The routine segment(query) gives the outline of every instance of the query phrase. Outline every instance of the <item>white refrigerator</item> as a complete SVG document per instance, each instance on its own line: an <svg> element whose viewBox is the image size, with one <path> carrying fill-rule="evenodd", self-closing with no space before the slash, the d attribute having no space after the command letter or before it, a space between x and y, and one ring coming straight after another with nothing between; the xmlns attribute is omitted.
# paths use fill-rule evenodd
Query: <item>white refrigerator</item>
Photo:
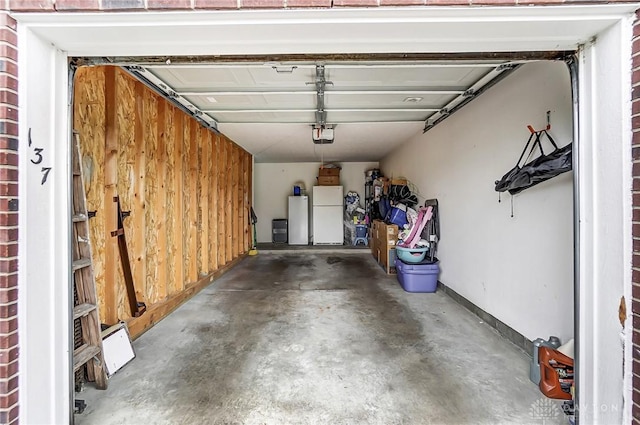
<svg viewBox="0 0 640 425"><path fill-rule="evenodd" d="M309 241L309 221L308 196L288 196L288 241L289 245L308 245Z"/></svg>
<svg viewBox="0 0 640 425"><path fill-rule="evenodd" d="M313 186L313 245L332 244L338 244L342 245L344 237L343 230L343 186Z"/></svg>

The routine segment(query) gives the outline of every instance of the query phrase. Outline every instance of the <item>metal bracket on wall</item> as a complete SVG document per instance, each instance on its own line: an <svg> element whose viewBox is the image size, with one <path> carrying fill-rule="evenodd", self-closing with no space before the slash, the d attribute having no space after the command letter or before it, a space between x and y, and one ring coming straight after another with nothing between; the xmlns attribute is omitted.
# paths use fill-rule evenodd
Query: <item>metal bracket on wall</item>
<svg viewBox="0 0 640 425"><path fill-rule="evenodd" d="M477 81L463 93L452 100L439 111L434 113L425 120L425 125L423 131L425 133L439 123L450 116L484 92L488 89L496 84L521 66L523 64L510 62L499 65Z"/></svg>
<svg viewBox="0 0 640 425"><path fill-rule="evenodd" d="M118 229L111 232L111 237L118 237L118 245L122 268L123 270L125 283L130 310L133 317L140 317L146 310L146 306L144 302L138 302L135 289L127 247L123 221L125 217L130 215L130 211L126 212L122 211L118 196L115 196L112 201L117 202L117 221Z"/></svg>

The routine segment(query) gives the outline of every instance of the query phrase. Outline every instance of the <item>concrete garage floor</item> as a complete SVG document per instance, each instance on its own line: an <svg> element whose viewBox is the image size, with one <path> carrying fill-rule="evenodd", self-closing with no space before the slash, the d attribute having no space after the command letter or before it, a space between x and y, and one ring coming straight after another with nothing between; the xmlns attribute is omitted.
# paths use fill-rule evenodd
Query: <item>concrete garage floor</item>
<svg viewBox="0 0 640 425"><path fill-rule="evenodd" d="M399 287L394 276L387 276L368 254L281 253L249 257L134 342L137 357L110 379L108 391L98 391L89 386L76 397L87 400L88 408L76 418L76 424L514 424L568 423L556 402L546 400L528 378L528 357L444 294L408 294Z"/></svg>

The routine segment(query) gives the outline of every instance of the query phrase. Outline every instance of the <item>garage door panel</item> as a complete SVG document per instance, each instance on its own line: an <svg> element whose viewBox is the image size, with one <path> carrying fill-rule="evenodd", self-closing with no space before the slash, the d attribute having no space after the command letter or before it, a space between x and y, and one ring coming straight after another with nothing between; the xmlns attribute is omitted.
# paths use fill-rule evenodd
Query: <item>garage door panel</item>
<svg viewBox="0 0 640 425"><path fill-rule="evenodd" d="M309 111L298 112L294 111L257 111L253 112L240 111L236 112L229 112L209 114L220 123L229 123L233 122L244 123L266 122L287 123L311 123L315 122L315 111Z"/></svg>
<svg viewBox="0 0 640 425"><path fill-rule="evenodd" d="M276 87L280 88L285 87L292 89L303 89L307 87L306 82L313 81L315 74L315 67L287 66L278 68L279 72L271 66L255 65L242 68L238 66L209 66L202 65L190 67L181 66L176 68L151 67L151 72L178 92L195 90L246 89L260 87L267 88Z"/></svg>
<svg viewBox="0 0 640 425"><path fill-rule="evenodd" d="M265 94L259 93L243 93L233 94L228 92L226 93L218 93L198 95L183 96L201 110L234 109L289 109L297 108L306 109L311 109L315 108L316 96L314 92L300 93L269 93Z"/></svg>
<svg viewBox="0 0 640 425"><path fill-rule="evenodd" d="M398 93L391 93L387 92L382 94L365 92L355 95L351 92L347 93L333 93L328 90L325 94L326 107L329 109L334 108L356 108L360 107L375 108L435 108L439 109L455 98L458 94L427 94L416 92L405 91Z"/></svg>

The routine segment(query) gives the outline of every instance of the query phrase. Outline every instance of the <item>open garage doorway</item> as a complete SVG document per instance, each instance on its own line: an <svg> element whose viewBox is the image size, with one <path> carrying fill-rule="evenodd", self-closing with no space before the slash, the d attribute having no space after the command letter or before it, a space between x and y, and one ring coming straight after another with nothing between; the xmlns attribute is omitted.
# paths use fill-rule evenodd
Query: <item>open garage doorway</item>
<svg viewBox="0 0 640 425"><path fill-rule="evenodd" d="M346 160L380 159L385 176L407 175L424 196L441 198L443 290L456 297L525 352L532 353L531 341L542 335L556 335L566 342L573 337L572 177L571 172L515 199L515 215L510 218L508 197L500 204L491 182L515 162L530 132L525 126L543 127L546 109L553 111L553 134L561 147L571 140L573 127L571 85L566 60L572 60L571 52L561 52L554 61L510 58L384 61L374 57L359 62L318 59L313 63L282 60L277 67L289 70L282 76L266 58L239 63L225 57L216 62L180 63L181 58L159 59L103 66L115 59L75 59L75 63L95 61L98 65L79 68L74 81L74 123L91 177L88 192L96 250L94 258L99 294L117 293L100 297L101 322L111 326L125 319L134 338L160 319L182 292L197 284L196 274L185 278L182 270L197 270L200 276L225 270L226 243L240 239L225 218L238 216L235 178L244 166L227 163L227 141L202 126L193 131L195 121L168 101L189 102L185 111L203 110L220 131L255 154L255 208L263 222L270 223L269 209L280 207L292 183L280 169L295 168L291 178L318 171L301 156L316 149L307 139L315 114L316 87L309 91L321 66L328 82L323 108L329 122L337 126L338 138L325 155L328 161L342 158L342 177L346 190L363 192L365 169L350 172L361 163ZM326 314L353 317L333 341L312 338L299 345L306 356L328 359L338 346L353 347L330 361L349 369L363 359L358 344L390 344L406 358L405 371L421 368L411 358L443 365L458 355L453 340L467 357L452 362L476 364L483 376L466 384L491 380L503 390L482 401L451 406L450 412L426 412L442 401L432 400L434 382L423 375L421 385L411 387L412 378L387 369L394 361L380 353L367 366L386 378L369 382L364 369L349 375L345 388L358 389L366 397L343 407L343 411L359 412L359 405L374 404L367 396L382 393L389 376L397 374L384 419L377 410L367 413L363 422L387 422L393 418L412 423L429 417L434 422L469 421L482 404L491 414L478 422L522 421L530 416L529 408L540 398L535 385L523 382L528 366L507 356L496 363L480 353L488 330L478 322L467 332L484 336L473 343L456 325L469 319L453 308L434 321L423 320L423 314L441 314L440 307L423 296L424 311L410 307L413 303L390 290L396 278L365 264L374 262L367 249L359 264L340 250L325 258L298 251L299 256L272 257L260 248L261 258L238 264L232 298L222 282L208 292L207 300L229 299L213 309L216 315L203 310L197 326L218 331L196 337L187 319L182 335L193 339L193 347L179 342L161 363L167 370L157 369L145 349L128 368L128 379L145 383L154 376L171 387L154 392L182 395L179 408L173 395L163 399L169 410L149 409L161 417L184 417L253 418L270 411L275 422L289 422L291 417L322 418L329 422L353 421L362 414L319 413L326 405L308 395L333 391L333 399L346 400L329 381L337 379L322 360L302 366L296 357L257 371L226 343L240 323L262 323L267 317L289 326L249 330L240 346L259 347L265 352L279 353L280 346L292 346L293 317L306 317L327 296ZM129 242L136 292L149 310L139 318L130 318L122 273L109 266L109 240L102 237L113 192L101 190L107 175L118 183L113 187L129 216L124 220ZM108 423L115 402L124 416L132 393L142 392L114 376L108 394L76 394L90 404L77 421ZM242 371L243 380L258 376L299 390L269 398L248 396L247 388L229 383L219 369ZM257 310L253 290L272 301L282 296L295 308L265 312L266 318L248 317L240 312ZM318 324L299 322L295 328L326 335L336 322L318 315ZM424 399L426 411L394 409L403 398ZM198 351L235 360L230 364L209 364L204 357L187 358ZM138 340L139 348L164 344L158 330ZM194 406L186 391L197 387L212 403ZM382 330L405 323L413 324L393 342ZM471 374L455 367L445 373L453 382L464 381ZM453 384L441 393L446 399L469 399ZM513 351L491 338L491 356ZM433 327L442 322L452 341L437 339ZM204 366L197 382L187 378L195 364ZM219 397L230 398L239 410L227 412ZM409 96L425 96L413 107L402 100ZM140 413L156 395L136 401ZM305 370L307 379L293 378L289 370ZM398 311L398 317L382 317L379 310ZM293 120L305 113L304 123L281 123L283 119ZM224 314L230 325L221 327L216 314ZM363 297L381 301L376 311ZM385 147L387 155L375 153L375 146ZM444 110L450 111L447 119L437 119ZM509 394L520 393L511 406ZM286 406L290 416L276 414ZM499 375L509 369L513 379ZM117 152L117 163L106 158ZM204 390L215 382L216 392ZM130 410L126 417L142 418ZM257 97L258 106L245 101ZM278 135L277 125L288 130ZM401 137L411 131L410 141Z"/></svg>

